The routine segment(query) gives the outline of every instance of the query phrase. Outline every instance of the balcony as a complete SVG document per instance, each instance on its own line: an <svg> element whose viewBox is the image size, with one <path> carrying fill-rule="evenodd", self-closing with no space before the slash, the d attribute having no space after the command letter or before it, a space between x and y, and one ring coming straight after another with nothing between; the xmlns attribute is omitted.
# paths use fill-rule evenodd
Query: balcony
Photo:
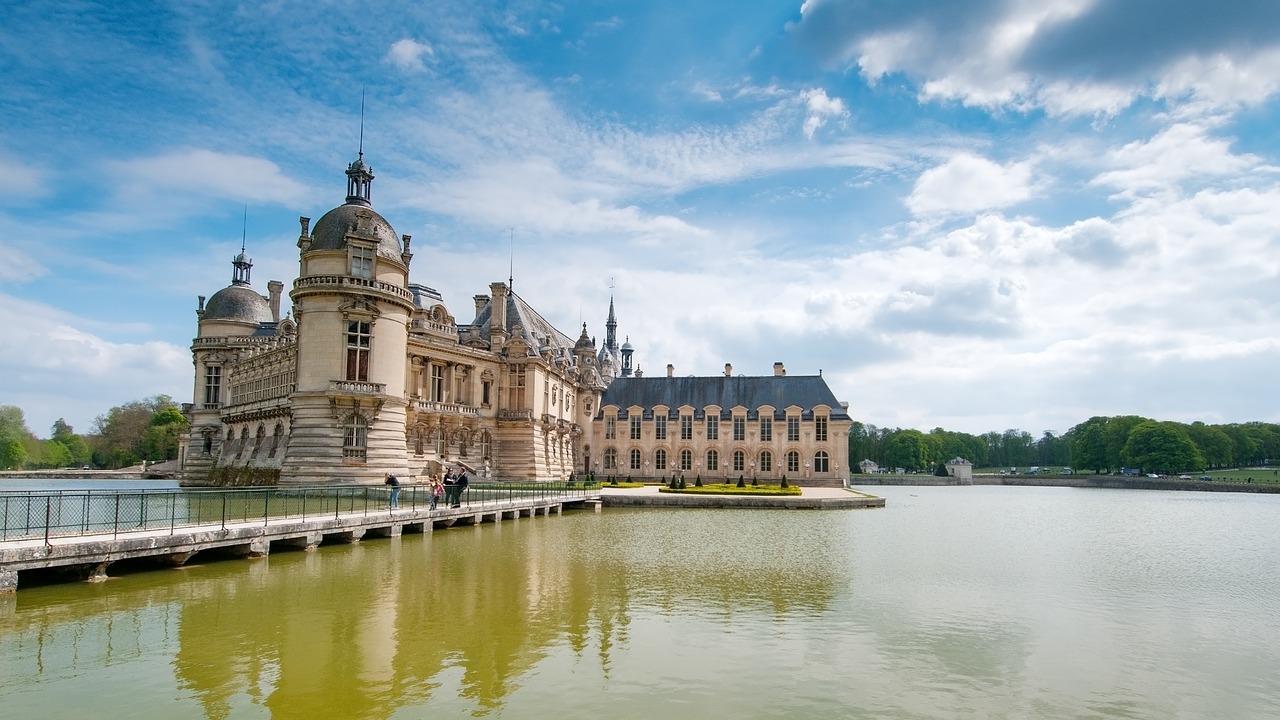
<svg viewBox="0 0 1280 720"><path fill-rule="evenodd" d="M382 383L377 383L354 381L330 380L329 394L360 395L364 395L373 396L385 394L386 385Z"/></svg>
<svg viewBox="0 0 1280 720"><path fill-rule="evenodd" d="M419 398L414 401L414 410L418 413L449 415L459 415L473 417L479 417L479 409L474 407L456 403L449 403L427 400Z"/></svg>
<svg viewBox="0 0 1280 720"><path fill-rule="evenodd" d="M408 290L379 280L341 275L318 275L299 278L294 281L294 289L323 289L334 288L338 289L357 288L363 290L373 290L397 297L406 301L411 301L411 295Z"/></svg>

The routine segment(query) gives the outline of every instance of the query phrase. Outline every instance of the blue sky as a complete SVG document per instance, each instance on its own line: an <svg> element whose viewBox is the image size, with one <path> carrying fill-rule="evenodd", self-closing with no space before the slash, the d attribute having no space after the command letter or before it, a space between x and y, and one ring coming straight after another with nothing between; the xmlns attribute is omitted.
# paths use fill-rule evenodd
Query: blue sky
<svg viewBox="0 0 1280 720"><path fill-rule="evenodd" d="M1187 422L1280 421L1280 11L1273 2L1180 0L875 0L357 3L311 2L29 2L0 6L0 247L0 321L0 404L18 405L42 438L59 416L83 433L110 407L161 392L189 402L196 299L226 286L244 233L256 288L297 275L297 216L318 217L345 198L344 170L359 142L361 92L366 94L364 151L375 172L374 207L413 242L412 281L435 287L462 322L470 319L471 298L514 270L515 290L570 336L585 322L600 341L610 295L644 373L717 374L730 362L738 374L769 374L777 360L792 374L822 374L856 419L881 426L1061 432L1093 415L1137 414Z"/></svg>

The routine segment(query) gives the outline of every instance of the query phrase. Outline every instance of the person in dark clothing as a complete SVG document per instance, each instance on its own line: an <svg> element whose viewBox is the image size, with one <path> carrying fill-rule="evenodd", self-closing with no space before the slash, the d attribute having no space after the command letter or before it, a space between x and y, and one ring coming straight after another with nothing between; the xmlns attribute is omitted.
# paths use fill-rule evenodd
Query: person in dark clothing
<svg viewBox="0 0 1280 720"><path fill-rule="evenodd" d="M397 477L389 473L383 483L390 487L390 500L389 502L390 508L394 508L398 507L398 500L400 489L400 484Z"/></svg>
<svg viewBox="0 0 1280 720"><path fill-rule="evenodd" d="M455 493L457 489L456 482L456 478L452 469L450 469L445 472L443 484L444 486L444 502L446 506L452 506L454 501Z"/></svg>
<svg viewBox="0 0 1280 720"><path fill-rule="evenodd" d="M469 484L469 480L465 469L459 469L454 492L454 502L453 507L457 508L461 506L461 499Z"/></svg>

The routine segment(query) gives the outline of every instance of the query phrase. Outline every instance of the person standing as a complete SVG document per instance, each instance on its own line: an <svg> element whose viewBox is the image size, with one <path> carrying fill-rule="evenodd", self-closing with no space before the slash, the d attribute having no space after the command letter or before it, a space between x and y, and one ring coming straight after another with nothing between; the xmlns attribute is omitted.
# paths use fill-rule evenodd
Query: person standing
<svg viewBox="0 0 1280 720"><path fill-rule="evenodd" d="M393 509L398 507L398 500L400 489L400 484L397 477L392 474L387 474L384 484L390 487L390 495L389 506Z"/></svg>
<svg viewBox="0 0 1280 720"><path fill-rule="evenodd" d="M429 510L435 510L437 505L444 493L444 487L443 483L439 477L433 474L431 477L431 490L432 496Z"/></svg>
<svg viewBox="0 0 1280 720"><path fill-rule="evenodd" d="M454 502L453 507L458 509L461 505L461 499L469 484L469 480L465 468L458 471L454 493Z"/></svg>
<svg viewBox="0 0 1280 720"><path fill-rule="evenodd" d="M446 506L452 506L456 489L456 480L452 469L447 469L445 473L443 482L444 500Z"/></svg>

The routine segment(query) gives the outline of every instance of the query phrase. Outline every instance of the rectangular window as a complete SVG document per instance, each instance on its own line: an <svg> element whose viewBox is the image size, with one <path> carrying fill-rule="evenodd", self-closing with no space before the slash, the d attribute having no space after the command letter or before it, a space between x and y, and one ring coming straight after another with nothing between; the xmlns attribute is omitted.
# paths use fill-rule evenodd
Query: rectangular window
<svg viewBox="0 0 1280 720"><path fill-rule="evenodd" d="M367 322L349 321L347 333L347 354L346 381L368 382L370 344L371 338L371 324Z"/></svg>
<svg viewBox="0 0 1280 720"><path fill-rule="evenodd" d="M760 440L763 442L768 442L772 441L772 418L762 416L759 421L760 425Z"/></svg>
<svg viewBox="0 0 1280 720"><path fill-rule="evenodd" d="M630 440L637 440L641 439L641 424L642 418L638 415L632 415L630 418Z"/></svg>
<svg viewBox="0 0 1280 720"><path fill-rule="evenodd" d="M509 371L509 397L508 408L511 410L525 410L526 367L522 365L512 365Z"/></svg>
<svg viewBox="0 0 1280 720"><path fill-rule="evenodd" d="M610 415L605 417L605 430L604 437L608 440L616 439L617 433L616 423L618 419L614 416Z"/></svg>
<svg viewBox="0 0 1280 720"><path fill-rule="evenodd" d="M732 437L733 441L745 441L745 416L734 416L732 420Z"/></svg>
<svg viewBox="0 0 1280 720"><path fill-rule="evenodd" d="M828 418L824 416L819 416L814 418L815 426L815 440L819 442L824 442L828 440Z"/></svg>
<svg viewBox="0 0 1280 720"><path fill-rule="evenodd" d="M482 381L482 399L483 397L482 405L485 407L489 407L490 403L491 382L486 380L487 381Z"/></svg>
<svg viewBox="0 0 1280 720"><path fill-rule="evenodd" d="M351 246L350 250L351 256L351 275L355 277L369 279L373 279L373 272L374 252L373 248Z"/></svg>
<svg viewBox="0 0 1280 720"><path fill-rule="evenodd" d="M797 442L800 438L800 418L797 416L788 416L787 421L787 440L790 442Z"/></svg>
<svg viewBox="0 0 1280 720"><path fill-rule="evenodd" d="M204 401L205 405L216 405L220 403L221 375L222 368L219 366L208 366L206 370L205 397Z"/></svg>
<svg viewBox="0 0 1280 720"><path fill-rule="evenodd" d="M760 471L766 473L772 471L772 455L768 452L763 452L760 456Z"/></svg>
<svg viewBox="0 0 1280 720"><path fill-rule="evenodd" d="M719 417L718 414L714 416L708 415L706 422L706 435L708 440L718 440L718 433Z"/></svg>
<svg viewBox="0 0 1280 720"><path fill-rule="evenodd" d="M692 440L693 436L693 419L691 415L680 415L680 440Z"/></svg>
<svg viewBox="0 0 1280 720"><path fill-rule="evenodd" d="M432 363L430 367L430 376L429 399L436 402L443 402L444 398L444 366Z"/></svg>
<svg viewBox="0 0 1280 720"><path fill-rule="evenodd" d="M668 418L666 414L655 415L655 440L667 440L667 422Z"/></svg>

